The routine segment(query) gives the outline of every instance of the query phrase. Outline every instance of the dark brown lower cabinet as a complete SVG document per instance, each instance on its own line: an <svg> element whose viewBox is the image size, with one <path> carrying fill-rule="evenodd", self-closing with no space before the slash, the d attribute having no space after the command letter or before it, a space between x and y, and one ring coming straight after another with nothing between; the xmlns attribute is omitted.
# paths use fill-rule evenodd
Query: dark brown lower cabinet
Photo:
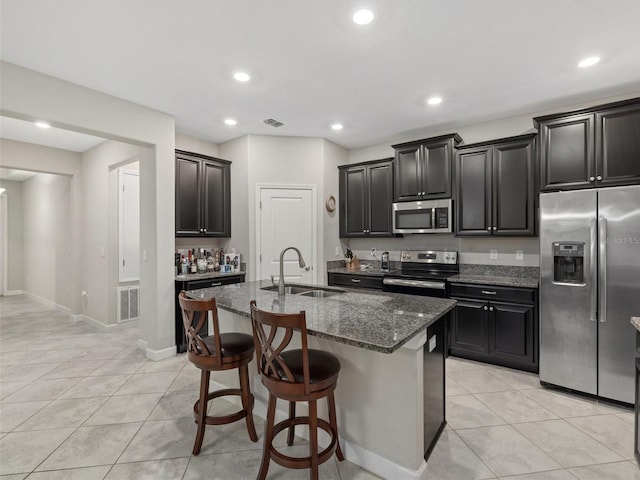
<svg viewBox="0 0 640 480"><path fill-rule="evenodd" d="M343 286L355 288L361 288L382 290L383 286L383 277L379 276L369 276L357 274L345 274L328 272L328 286Z"/></svg>
<svg viewBox="0 0 640 480"><path fill-rule="evenodd" d="M534 372L538 372L538 342L537 291L532 289L454 284L451 287L451 298L459 301L449 327L449 353L452 355Z"/></svg>

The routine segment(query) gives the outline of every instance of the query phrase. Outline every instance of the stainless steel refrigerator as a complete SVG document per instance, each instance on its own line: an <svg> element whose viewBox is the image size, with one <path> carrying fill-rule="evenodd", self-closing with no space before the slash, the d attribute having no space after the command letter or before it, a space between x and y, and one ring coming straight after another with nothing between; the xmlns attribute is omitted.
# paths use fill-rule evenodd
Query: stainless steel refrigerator
<svg viewBox="0 0 640 480"><path fill-rule="evenodd" d="M606 398L629 403L634 403L635 330L630 323L631 316L640 314L640 186L630 186L540 194L540 355L539 368L541 381Z"/></svg>

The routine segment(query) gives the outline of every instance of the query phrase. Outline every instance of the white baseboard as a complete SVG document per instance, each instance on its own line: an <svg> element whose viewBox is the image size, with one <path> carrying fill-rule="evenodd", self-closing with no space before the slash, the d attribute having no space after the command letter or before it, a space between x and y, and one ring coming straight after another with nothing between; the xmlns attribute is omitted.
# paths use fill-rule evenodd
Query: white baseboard
<svg viewBox="0 0 640 480"><path fill-rule="evenodd" d="M70 313L70 308L56 303L50 300L27 291L21 291L24 295L41 304L49 307L54 308L64 313Z"/></svg>
<svg viewBox="0 0 640 480"><path fill-rule="evenodd" d="M7 291L5 295L8 296L21 295L24 293L23 290L9 290L11 291Z"/></svg>
<svg viewBox="0 0 640 480"><path fill-rule="evenodd" d="M340 442L345 458L351 462L382 478L398 480L427 480L426 461L422 461L419 470L412 471L362 447L345 440L341 437ZM264 420L266 419L267 407L266 403L256 396L252 413ZM284 410L286 403L281 401L279 404L284 407L276 409L275 422L277 423L288 418L288 411ZM211 389L236 388L210 380ZM229 396L224 399L241 407L241 401L239 396ZM296 430L296 435L308 440L308 430L304 428L300 428Z"/></svg>
<svg viewBox="0 0 640 480"><path fill-rule="evenodd" d="M160 350L154 350L146 347L145 353L147 358L154 361L159 361L177 355L177 350L176 345Z"/></svg>
<svg viewBox="0 0 640 480"><path fill-rule="evenodd" d="M105 324L98 320L92 317L82 314L70 314L70 318L74 321L81 321L97 327L101 330L105 332L113 331L119 326L116 324Z"/></svg>

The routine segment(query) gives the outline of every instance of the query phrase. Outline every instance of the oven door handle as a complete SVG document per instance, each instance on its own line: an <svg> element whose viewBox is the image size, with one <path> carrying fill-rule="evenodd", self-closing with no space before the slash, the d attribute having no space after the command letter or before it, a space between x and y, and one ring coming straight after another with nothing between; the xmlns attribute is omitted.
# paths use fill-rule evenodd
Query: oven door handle
<svg viewBox="0 0 640 480"><path fill-rule="evenodd" d="M420 288L431 289L445 290L446 286L445 282L437 282L429 281L413 280L390 278L383 278L383 285L398 286L403 286Z"/></svg>

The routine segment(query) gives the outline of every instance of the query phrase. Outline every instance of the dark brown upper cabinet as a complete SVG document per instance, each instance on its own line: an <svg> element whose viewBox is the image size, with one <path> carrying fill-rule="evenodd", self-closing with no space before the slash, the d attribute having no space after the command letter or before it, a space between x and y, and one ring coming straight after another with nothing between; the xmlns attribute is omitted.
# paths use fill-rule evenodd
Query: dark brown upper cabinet
<svg viewBox="0 0 640 480"><path fill-rule="evenodd" d="M557 114L535 118L534 123L539 132L540 143L539 150L541 173L541 190L547 191L634 184L640 182L640 99L633 99L571 113Z"/></svg>
<svg viewBox="0 0 640 480"><path fill-rule="evenodd" d="M534 134L520 136L457 147L455 165L455 178L456 236L530 236L535 235L535 217L537 192L535 187L534 162Z"/></svg>
<svg viewBox="0 0 640 480"><path fill-rule="evenodd" d="M393 237L392 226L393 173L392 158L356 164L339 166L339 215L340 237Z"/></svg>
<svg viewBox="0 0 640 480"><path fill-rule="evenodd" d="M231 237L230 184L230 174L231 162L213 157L180 150L176 150L176 187L175 210L176 236L183 237L198 237L202 236L217 237Z"/></svg>
<svg viewBox="0 0 640 480"><path fill-rule="evenodd" d="M451 198L451 168L454 149L462 140L458 134L451 134L442 136L399 144L391 146L395 149L394 168L394 201L397 202L427 199Z"/></svg>

